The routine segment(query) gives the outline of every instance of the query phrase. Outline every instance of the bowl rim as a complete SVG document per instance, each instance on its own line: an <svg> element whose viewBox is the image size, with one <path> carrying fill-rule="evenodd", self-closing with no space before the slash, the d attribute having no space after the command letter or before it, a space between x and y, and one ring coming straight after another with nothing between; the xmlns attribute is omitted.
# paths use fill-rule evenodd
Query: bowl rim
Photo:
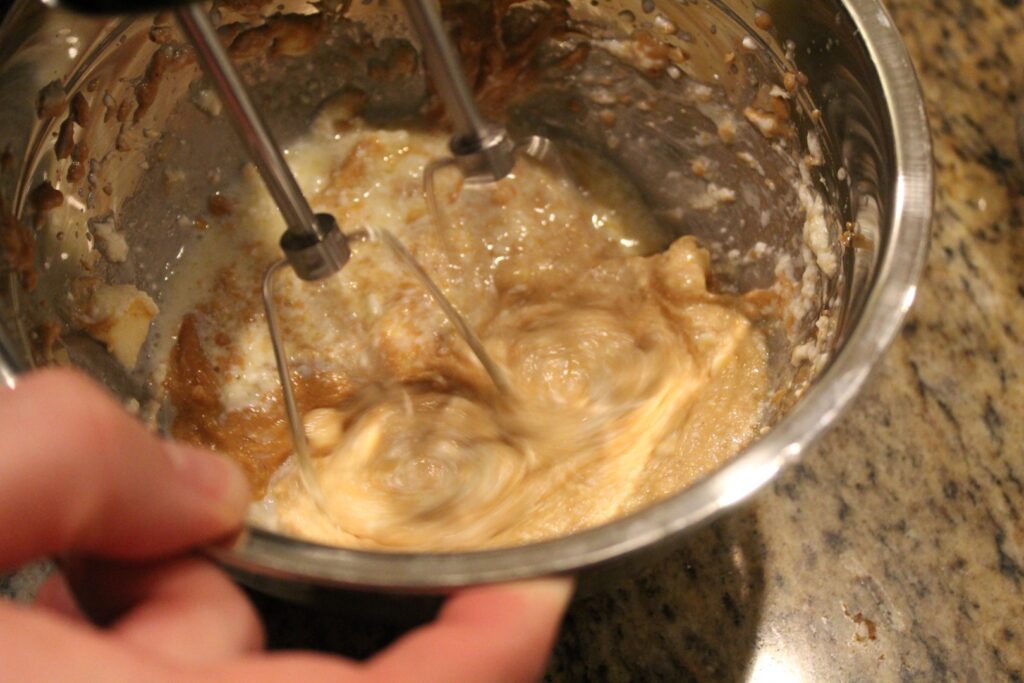
<svg viewBox="0 0 1024 683"><path fill-rule="evenodd" d="M385 553L338 548L284 537L257 528L246 529L231 546L214 549L211 553L227 567L286 580L356 588L417 592L567 573L598 565L655 545L711 519L747 499L803 454L851 404L880 358L894 340L914 300L928 252L933 208L934 176L931 135L922 93L911 58L886 8L877 0L841 0L862 39L881 85L890 123L896 168L888 247L882 255L861 315L832 362L794 410L763 437L743 450L725 465L679 493L630 516L566 537L515 547L459 553Z"/></svg>
<svg viewBox="0 0 1024 683"><path fill-rule="evenodd" d="M879 80L891 128L895 172L888 247L881 255L862 313L832 362L788 416L721 467L675 495L631 515L569 536L516 547L457 553L376 552L333 547L287 537L248 526L233 541L207 550L213 558L240 573L314 585L397 592L441 592L457 587L576 572L658 544L705 522L746 500L802 455L853 402L875 365L897 335L912 304L927 257L934 190L932 143L922 93L910 56L887 9L877 0L838 0L851 18ZM17 363L0 338L0 384L15 386Z"/></svg>

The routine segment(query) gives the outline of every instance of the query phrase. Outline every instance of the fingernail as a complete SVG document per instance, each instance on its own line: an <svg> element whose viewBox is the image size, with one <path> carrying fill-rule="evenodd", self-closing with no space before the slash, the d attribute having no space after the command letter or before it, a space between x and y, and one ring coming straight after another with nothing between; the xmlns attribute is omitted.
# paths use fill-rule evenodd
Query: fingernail
<svg viewBox="0 0 1024 683"><path fill-rule="evenodd" d="M512 584L518 590L546 604L567 605L574 591L574 580L569 577L553 577Z"/></svg>
<svg viewBox="0 0 1024 683"><path fill-rule="evenodd" d="M166 447L168 456L182 480L204 497L219 502L224 509L234 516L245 510L251 501L251 494L249 482L238 465L222 456L200 449L174 442L167 442Z"/></svg>

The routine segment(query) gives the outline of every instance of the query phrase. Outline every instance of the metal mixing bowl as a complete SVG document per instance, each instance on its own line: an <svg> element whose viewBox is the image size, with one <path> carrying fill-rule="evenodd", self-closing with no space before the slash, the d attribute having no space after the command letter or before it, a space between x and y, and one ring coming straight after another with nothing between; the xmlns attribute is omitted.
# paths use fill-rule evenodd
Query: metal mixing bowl
<svg viewBox="0 0 1024 683"><path fill-rule="evenodd" d="M578 571L661 545L754 494L841 416L896 333L912 301L927 249L933 186L931 147L922 99L909 57L880 0L683 1L576 0L528 3L502 27L506 36L532 35L539 25L530 12L564 12L571 17L571 32L517 46L532 51L530 70L517 72L512 96L499 98L513 128L596 148L633 181L669 231L695 233L713 249L722 287L741 289L771 284L773 261L735 262L758 244L799 257L803 213L792 183L802 156L821 157L811 180L826 199L829 235L840 264L838 276L821 285L810 316L771 339L771 381L778 394L761 437L720 468L679 493L633 515L565 538L519 547L471 553L378 553L318 546L252 526L216 557L250 583L287 595L316 586L427 592L474 584ZM34 227L39 285L29 293L9 271L4 296L0 372L9 383L31 363L32 328L42 314L59 317L81 256L94 249L89 222L113 213L133 248L124 264L97 263L92 272L111 282L131 282L156 296L183 249L202 248L191 218L203 215L211 185L235 172L242 160L229 128L210 108L201 78L167 18L93 19L45 9L31 0L18 0L0 31L0 147L6 145L0 191L12 220L31 224L31 190L45 177L67 191L65 204ZM419 112L427 92L400 14L383 3L323 3L324 17L286 35L255 29L234 51L273 129L284 142L297 136L325 99L354 86L369 94L368 117L401 121ZM37 92L54 79L91 102L92 117L79 133L91 147L78 185L67 181L67 161L56 159L52 148L62 119L37 116ZM126 374L97 343L71 333L63 340L69 359L98 377L125 399L145 403L153 394L145 368ZM771 84L793 84L799 70L801 85L791 89L792 133L781 146L746 122L741 112ZM738 201L711 210L694 206L704 182L679 171L698 153L707 156L737 188ZM232 36L267 19L252 3L220 3L218 18ZM641 33L678 49L630 56L614 41ZM828 364L801 367L789 362L795 344L827 343ZM759 162L745 165L725 146L712 143L727 117L736 119L735 142ZM269 10L312 12L311 6L293 3ZM716 96L699 107L702 87ZM579 70L591 68L597 76L581 80Z"/></svg>

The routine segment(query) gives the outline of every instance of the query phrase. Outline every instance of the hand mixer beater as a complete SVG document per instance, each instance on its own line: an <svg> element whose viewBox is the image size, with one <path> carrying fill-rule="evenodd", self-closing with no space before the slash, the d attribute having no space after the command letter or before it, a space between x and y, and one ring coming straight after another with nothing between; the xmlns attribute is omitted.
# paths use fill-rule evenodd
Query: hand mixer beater
<svg viewBox="0 0 1024 683"><path fill-rule="evenodd" d="M505 128L483 118L477 106L459 63L458 57L430 0L404 0L404 6L415 31L421 42L427 71L431 76L453 125L454 132L449 141L450 156L433 161L425 167L423 180L425 197L443 238L449 227L436 187L436 177L444 168L455 167L460 171L465 181L472 184L495 183L509 176L514 168L517 154L540 160L548 160L554 158L554 147L549 139L539 136L530 136L520 141L514 141Z"/></svg>
<svg viewBox="0 0 1024 683"><path fill-rule="evenodd" d="M494 364L471 329L433 281L395 237L382 229L368 228L345 234L331 214L314 213L217 37L216 30L204 10L195 4L178 9L178 21L194 46L197 59L219 93L227 115L287 225L279 244L285 256L268 268L262 283L262 296L300 478L317 505L323 509L323 494L317 482L309 445L295 395L286 348L274 296L275 279L289 267L300 280L318 281L338 274L351 259L351 242L374 241L382 244L412 271L470 348L501 394L508 395L509 387L501 368ZM406 9L424 50L426 64L456 128L449 144L451 157L435 160L424 171L424 192L443 236L446 223L434 191L434 176L442 169L454 165L469 183L497 182L511 174L518 151L540 158L550 146L544 138L532 138L520 145L513 142L505 130L484 120L477 108L438 15L430 0L405 0Z"/></svg>

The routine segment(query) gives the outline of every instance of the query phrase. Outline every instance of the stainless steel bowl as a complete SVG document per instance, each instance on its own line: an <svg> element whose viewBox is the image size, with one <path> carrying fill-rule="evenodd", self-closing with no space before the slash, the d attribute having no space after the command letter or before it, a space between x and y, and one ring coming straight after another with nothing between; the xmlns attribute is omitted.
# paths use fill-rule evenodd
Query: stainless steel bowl
<svg viewBox="0 0 1024 683"><path fill-rule="evenodd" d="M768 417L769 430L730 461L679 494L620 520L561 539L508 549L454 554L366 552L319 546L251 526L232 546L214 551L219 560L254 585L292 595L317 587L347 587L395 592L436 592L465 585L575 572L663 545L755 493L841 416L896 333L912 301L927 249L933 187L931 148L924 106L911 62L889 16L879 0L790 0L685 2L681 0L577 0L543 4L543 11L564 11L572 15L572 36L597 48L583 56L613 78L581 84L540 69L522 95L506 102L511 125L598 148L636 182L646 200L672 230L694 232L713 247L719 263L761 241L781 251L799 252L801 209L790 186L799 156L819 153L807 133L819 141L824 164L815 171L815 185L826 198L830 235L841 264L839 275L821 288L814 311L793 333L773 338L772 382L786 394ZM51 151L60 120L36 115L37 92L55 78L69 94L81 92L92 102L93 121L84 128L95 164L84 170L97 176L68 189L66 206L34 230L41 284L29 294L9 272L3 310L0 374L9 383L30 364L31 326L39 312L59 316L77 255L94 248L88 238L89 221L114 211L134 248L127 264L95 266L97 274L113 282L132 282L156 294L182 248L199 248L194 232L180 227L180 217L202 214L211 179L238 167L239 152L224 122L193 103L204 98L202 81L164 18L89 19L43 8L30 0L18 0L0 31L0 145L8 149L0 186L6 209L23 225L31 221L30 190L43 178L65 183L66 166ZM280 140L298 134L325 98L354 85L371 93L370 110L387 119L416 113L426 93L422 72L409 66L407 34L400 15L374 3L337 3L306 43L262 38L235 53ZM736 115L739 141L756 152L767 178L780 180L773 191L754 172L712 148L709 152L744 190L737 204L709 214L692 207L698 181L665 175L694 154L694 134L714 129L716 112L689 106L680 93L696 82L713 89ZM793 98L793 135L783 150L758 134L738 113L766 85L798 71L807 77ZM121 372L97 345L71 335L66 342L70 360L102 379L119 395L144 402L152 392L142 372ZM605 42L640 30L677 45L681 68L652 77L642 63ZM610 100L599 107L616 107L621 127L605 131L594 111L573 105L576 97L625 79L647 105ZM813 369L792 366L788 352L798 341L811 339L822 314L828 313L829 364ZM765 284L774 276L768 264L725 271L724 285L741 288ZM221 22L261 26L268 17L249 4L233 2L219 6ZM555 40L530 47L554 64L568 55ZM185 171L173 190L163 185L167 168ZM839 239L845 225L856 229L854 240ZM517 28L530 31L529 15L523 14ZM291 11L312 12L311 6L292 3Z"/></svg>

